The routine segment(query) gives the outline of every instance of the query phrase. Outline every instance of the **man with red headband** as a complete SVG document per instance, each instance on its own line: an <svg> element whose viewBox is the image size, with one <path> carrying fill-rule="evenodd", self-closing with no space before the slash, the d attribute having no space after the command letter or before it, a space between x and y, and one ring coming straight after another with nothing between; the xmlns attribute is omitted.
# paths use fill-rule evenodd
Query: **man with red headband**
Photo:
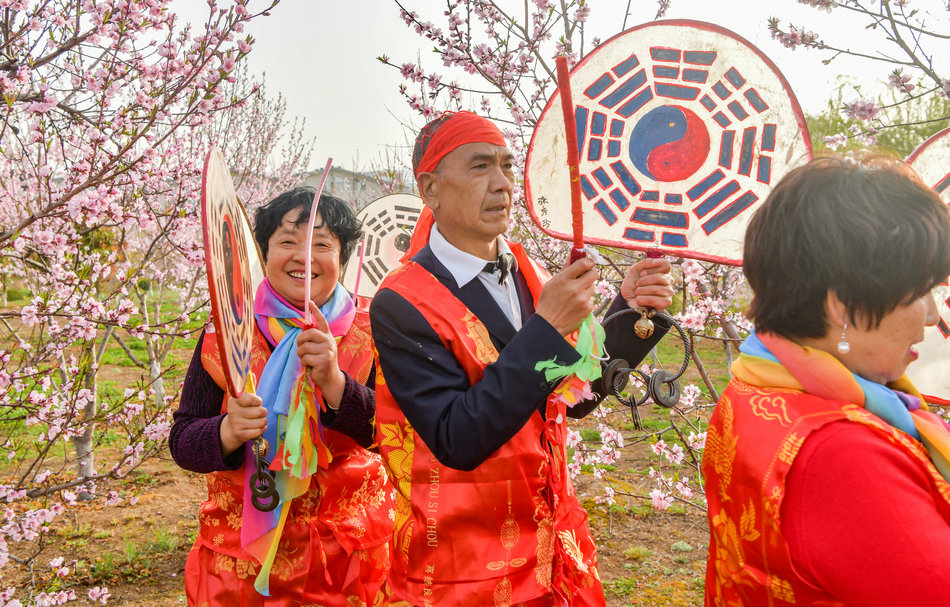
<svg viewBox="0 0 950 607"><path fill-rule="evenodd" d="M549 280L520 246L501 238L508 228L514 182L512 157L497 126L471 112L445 113L425 126L417 137L412 161L418 189L431 215L425 213L414 231L410 261L386 277L369 311L377 353L377 441L397 490L391 593L395 605L467 605L584 606L605 604L586 514L576 497L566 466L566 416L584 416L595 408L603 396L567 408L562 400L549 397L558 382L548 382L536 365L552 358L564 366L580 358L567 338L591 312L597 272L588 257L569 265ZM630 304L663 309L671 303L673 293L667 260L647 259L630 268L612 311ZM661 324L652 339L639 340L630 329L620 337L608 335L607 350L637 364L666 331Z"/></svg>

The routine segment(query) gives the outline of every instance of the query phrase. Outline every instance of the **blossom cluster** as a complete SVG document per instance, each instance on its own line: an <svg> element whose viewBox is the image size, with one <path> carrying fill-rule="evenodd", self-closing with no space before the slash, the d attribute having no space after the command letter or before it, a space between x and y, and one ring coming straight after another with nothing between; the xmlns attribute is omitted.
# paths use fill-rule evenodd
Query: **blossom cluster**
<svg viewBox="0 0 950 607"><path fill-rule="evenodd" d="M289 122L283 100L268 98L240 67L254 40L243 32L248 22L275 6L276 0L209 1L206 23L181 27L169 0L46 0L0 0L6 23L0 41L17 64L0 74L3 154L0 158L0 276L31 293L23 306L0 309L0 326L5 342L19 345L0 351L0 403L6 423L0 441L11 470L0 490L6 508L0 532L0 572L16 559L36 568L43 535L80 500L98 498L112 508L125 500L107 486L165 448L178 389L167 385L166 373L176 363L168 354L178 338L194 338L206 320L207 297L200 209L203 160L211 146L222 147L233 173L239 197L253 208L294 183L308 164L312 142L303 138L301 121ZM33 584L27 600L11 590L0 593L0 605L53 605L77 599L72 590L44 590ZM119 390L104 391L100 381L108 352L122 354L139 376ZM96 448L106 430L121 441L114 460L102 459ZM74 567L56 556L51 562L55 579L67 581ZM90 589L88 599L105 604L111 596L107 587ZM66 458L50 458L65 444Z"/></svg>
<svg viewBox="0 0 950 607"><path fill-rule="evenodd" d="M903 69L899 68L893 71L888 77L889 85L894 88L903 93L910 93L917 87L911 82L911 76L903 72Z"/></svg>
<svg viewBox="0 0 950 607"><path fill-rule="evenodd" d="M800 27L789 25L787 31L782 30L780 21L773 17L768 21L768 28L772 37L786 47L793 50L801 46L808 47L822 47L818 34ZM824 0L817 0L821 2Z"/></svg>
<svg viewBox="0 0 950 607"><path fill-rule="evenodd" d="M882 108L872 100L862 98L854 101L848 104L844 107L844 112L846 116L852 119L862 121L871 121L876 119L882 114Z"/></svg>

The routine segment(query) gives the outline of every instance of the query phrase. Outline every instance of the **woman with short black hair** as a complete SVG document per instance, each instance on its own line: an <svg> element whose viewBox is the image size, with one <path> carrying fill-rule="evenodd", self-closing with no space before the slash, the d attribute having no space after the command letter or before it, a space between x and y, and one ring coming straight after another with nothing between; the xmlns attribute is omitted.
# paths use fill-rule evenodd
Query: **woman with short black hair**
<svg viewBox="0 0 950 607"><path fill-rule="evenodd" d="M939 317L930 290L950 276L950 215L945 204L903 161L880 155L822 156L790 172L778 183L751 221L745 238L744 269L753 293L748 313L755 326L732 367L733 378L718 403L709 425L703 462L711 534L706 581L706 605L950 605L950 465L950 432L903 374L917 356L916 346Z"/></svg>
<svg viewBox="0 0 950 607"><path fill-rule="evenodd" d="M320 197L313 233L310 276L306 277L306 231L315 191L302 187L283 193L256 211L255 237L263 254L266 276L254 298L256 325L251 370L257 389L238 398L228 397L213 334L202 335L189 368L170 438L170 450L177 463L185 469L208 474L209 499L201 505L199 533L184 569L188 604L285 606L305 604L337 605L374 604L390 564L392 490L378 454L366 450L374 444L375 377L368 317L339 283L340 272L362 234L360 224L347 202L327 194ZM248 444L262 435L267 440L270 469L275 470L281 505L271 513L260 513L249 499L255 460ZM310 306L312 325L303 326L304 305ZM306 280L310 280L311 300L305 303Z"/></svg>

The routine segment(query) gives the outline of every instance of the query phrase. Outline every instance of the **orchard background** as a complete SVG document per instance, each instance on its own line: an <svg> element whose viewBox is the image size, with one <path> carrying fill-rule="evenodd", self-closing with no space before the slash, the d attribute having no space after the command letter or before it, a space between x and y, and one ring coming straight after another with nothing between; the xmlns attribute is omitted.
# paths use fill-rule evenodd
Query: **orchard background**
<svg viewBox="0 0 950 607"><path fill-rule="evenodd" d="M198 207L203 159L212 144L223 148L240 197L250 209L311 176L315 141L306 134L304 117L288 116L287 101L244 66L255 42L245 29L276 11L293 11L292 0L209 0L200 20L180 18L170 0L0 0L0 357L0 607L78 603L161 605L184 603L182 566L197 529L197 507L204 495L203 478L174 467L165 444L185 369L209 313ZM741 314L748 293L738 268L673 259L680 292L672 309L694 348L679 406L671 410L643 405L640 429L625 406L613 400L571 429L572 470L597 536L605 586L611 605L701 604L707 530L700 468L707 417L728 377L728 366L749 326ZM533 126L554 88L553 57L565 52L573 63L624 27L664 17L673 0L645 3L585 0L447 0L431 14L416 10L410 0L373 5L391 12L393 28L409 27L422 50L414 57L393 57L383 40L360 41L358 51L378 55L381 70L396 69L404 81L399 90L415 117L404 121L407 135L444 109L473 109L500 122L520 169ZM878 80L874 87L844 78L828 95L826 110L808 115L814 150L882 146L904 158L927 137L947 126L950 115L950 71L940 65L939 43L950 34L948 4L934 0L776 0L774 17L760 27L807 62L859 59ZM511 233L553 269L563 262L566 248L539 233L527 216L519 187ZM818 16L846 12L869 46L858 46L848 31L815 32L782 18L782 11L796 4L810 5ZM382 192L408 191L408 148L398 146L372 163L371 175ZM600 299L608 302L632 254L605 249ZM678 368L685 349L669 337L647 362L653 367ZM612 13L613 30L592 31L593 12Z"/></svg>

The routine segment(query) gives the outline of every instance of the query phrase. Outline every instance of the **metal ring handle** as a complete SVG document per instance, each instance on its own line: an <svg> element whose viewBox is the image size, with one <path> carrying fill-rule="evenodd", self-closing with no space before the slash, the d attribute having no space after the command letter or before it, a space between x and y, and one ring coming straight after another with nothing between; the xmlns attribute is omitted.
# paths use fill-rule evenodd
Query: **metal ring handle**
<svg viewBox="0 0 950 607"><path fill-rule="evenodd" d="M623 366L619 365L612 366L615 361L610 362L605 370L605 387L622 402L632 407L637 407L646 402L647 398L651 398L658 404L669 409L677 404L681 395L681 388L677 380L681 377L688 367L692 352L692 348L688 336L679 324L668 313L661 312L652 315L654 319L659 318L665 320L671 327L675 327L684 346L684 359L678 371L674 373L660 369L650 375L636 369L628 368L628 361L623 361ZM621 397L620 393L626 386L628 381L627 374L632 372L637 373L643 378L646 388L643 398L635 401ZM604 327L611 322L625 315L632 314L643 315L639 309L629 308L610 315L601 323Z"/></svg>

